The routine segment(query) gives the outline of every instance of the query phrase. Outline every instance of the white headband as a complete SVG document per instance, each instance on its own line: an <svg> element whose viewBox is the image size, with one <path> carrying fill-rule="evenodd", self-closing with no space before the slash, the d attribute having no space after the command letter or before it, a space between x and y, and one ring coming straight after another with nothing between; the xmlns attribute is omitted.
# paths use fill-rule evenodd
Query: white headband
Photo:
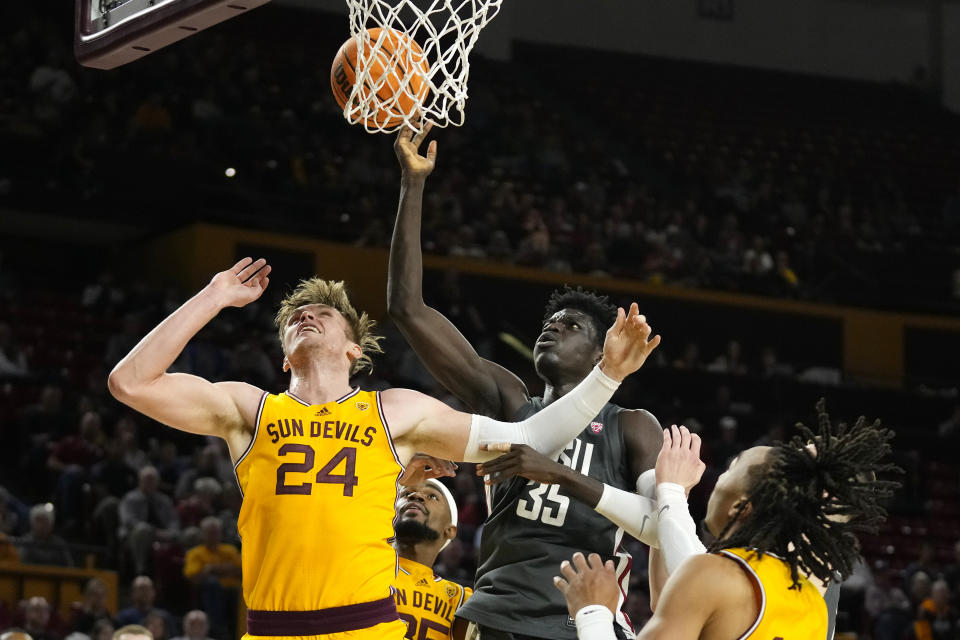
<svg viewBox="0 0 960 640"><path fill-rule="evenodd" d="M458 509L452 494L446 486L436 479L428 479L427 484L436 489L444 496L449 508L451 519L451 524L456 527L458 524ZM451 543L452 539L447 539L440 549L441 551Z"/></svg>
<svg viewBox="0 0 960 640"><path fill-rule="evenodd" d="M454 527L458 525L458 510L457 505L452 494L446 486L439 481L431 478L427 480L427 484L435 488L443 494L448 504L451 517L451 523Z"/></svg>

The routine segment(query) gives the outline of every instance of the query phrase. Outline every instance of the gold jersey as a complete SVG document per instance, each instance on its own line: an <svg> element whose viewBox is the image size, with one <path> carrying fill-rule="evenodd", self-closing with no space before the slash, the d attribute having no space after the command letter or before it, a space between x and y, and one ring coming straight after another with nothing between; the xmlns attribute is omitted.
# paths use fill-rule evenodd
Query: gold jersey
<svg viewBox="0 0 960 640"><path fill-rule="evenodd" d="M822 640L827 636L828 618L825 600L813 584L800 574L800 589L791 589L792 580L789 567L786 562L771 554L758 555L752 550L741 548L721 550L720 554L736 561L754 582L761 597L760 612L752 627L742 636L740 640Z"/></svg>
<svg viewBox="0 0 960 640"><path fill-rule="evenodd" d="M397 555L391 544L398 478L402 471L383 416L379 393L356 390L340 399L320 405L310 405L288 393L263 395L251 444L235 466L243 500L237 526L242 539L242 589L247 609L268 612L296 612L315 611L388 599L397 573Z"/></svg>
<svg viewBox="0 0 960 640"><path fill-rule="evenodd" d="M472 590L454 582L436 576L431 568L409 559L401 557L398 576L395 582L395 598L399 617L408 624L406 638L412 640L447 640L451 638L455 611L472 595Z"/></svg>

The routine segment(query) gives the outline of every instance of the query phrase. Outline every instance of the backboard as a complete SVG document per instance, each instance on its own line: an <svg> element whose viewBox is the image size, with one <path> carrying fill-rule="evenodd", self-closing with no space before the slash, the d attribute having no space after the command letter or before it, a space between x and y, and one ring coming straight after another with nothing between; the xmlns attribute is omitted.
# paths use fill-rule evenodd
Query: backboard
<svg viewBox="0 0 960 640"><path fill-rule="evenodd" d="M76 0L76 21L75 54L81 65L102 69L111 69L130 62L213 25L262 5L270 0Z"/></svg>

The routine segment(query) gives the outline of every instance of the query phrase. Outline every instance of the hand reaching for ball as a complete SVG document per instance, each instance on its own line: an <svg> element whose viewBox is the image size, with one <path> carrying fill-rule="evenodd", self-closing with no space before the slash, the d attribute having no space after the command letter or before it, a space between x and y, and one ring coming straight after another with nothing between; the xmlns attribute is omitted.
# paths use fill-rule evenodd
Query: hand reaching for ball
<svg viewBox="0 0 960 640"><path fill-rule="evenodd" d="M397 137L394 147L397 156L402 168L404 178L424 179L431 173L434 168L437 155L437 144L436 139L430 142L425 156L419 154L419 147L432 128L432 123L427 122L420 133L414 134L413 129L403 127Z"/></svg>

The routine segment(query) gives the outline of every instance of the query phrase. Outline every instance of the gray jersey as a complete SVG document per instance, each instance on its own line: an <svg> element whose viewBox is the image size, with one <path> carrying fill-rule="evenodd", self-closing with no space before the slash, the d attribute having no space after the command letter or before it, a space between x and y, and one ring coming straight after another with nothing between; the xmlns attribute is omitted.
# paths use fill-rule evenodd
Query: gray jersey
<svg viewBox="0 0 960 640"><path fill-rule="evenodd" d="M553 585L553 577L559 574L560 564L576 552L597 553L605 560L613 559L621 587L621 606L626 595L632 558L621 546L624 532L590 507L564 494L558 485L547 485L517 477L487 489L489 515L482 532L474 594L457 612L458 616L488 627L551 640L576 640L576 627L569 617L564 597ZM635 484L627 463L620 421L621 408L608 403L594 420L560 453L559 462L599 481L632 492ZM543 408L542 398L533 398L521 408L513 420L525 419ZM619 612L616 620L625 629L627 637L634 637L624 613Z"/></svg>

